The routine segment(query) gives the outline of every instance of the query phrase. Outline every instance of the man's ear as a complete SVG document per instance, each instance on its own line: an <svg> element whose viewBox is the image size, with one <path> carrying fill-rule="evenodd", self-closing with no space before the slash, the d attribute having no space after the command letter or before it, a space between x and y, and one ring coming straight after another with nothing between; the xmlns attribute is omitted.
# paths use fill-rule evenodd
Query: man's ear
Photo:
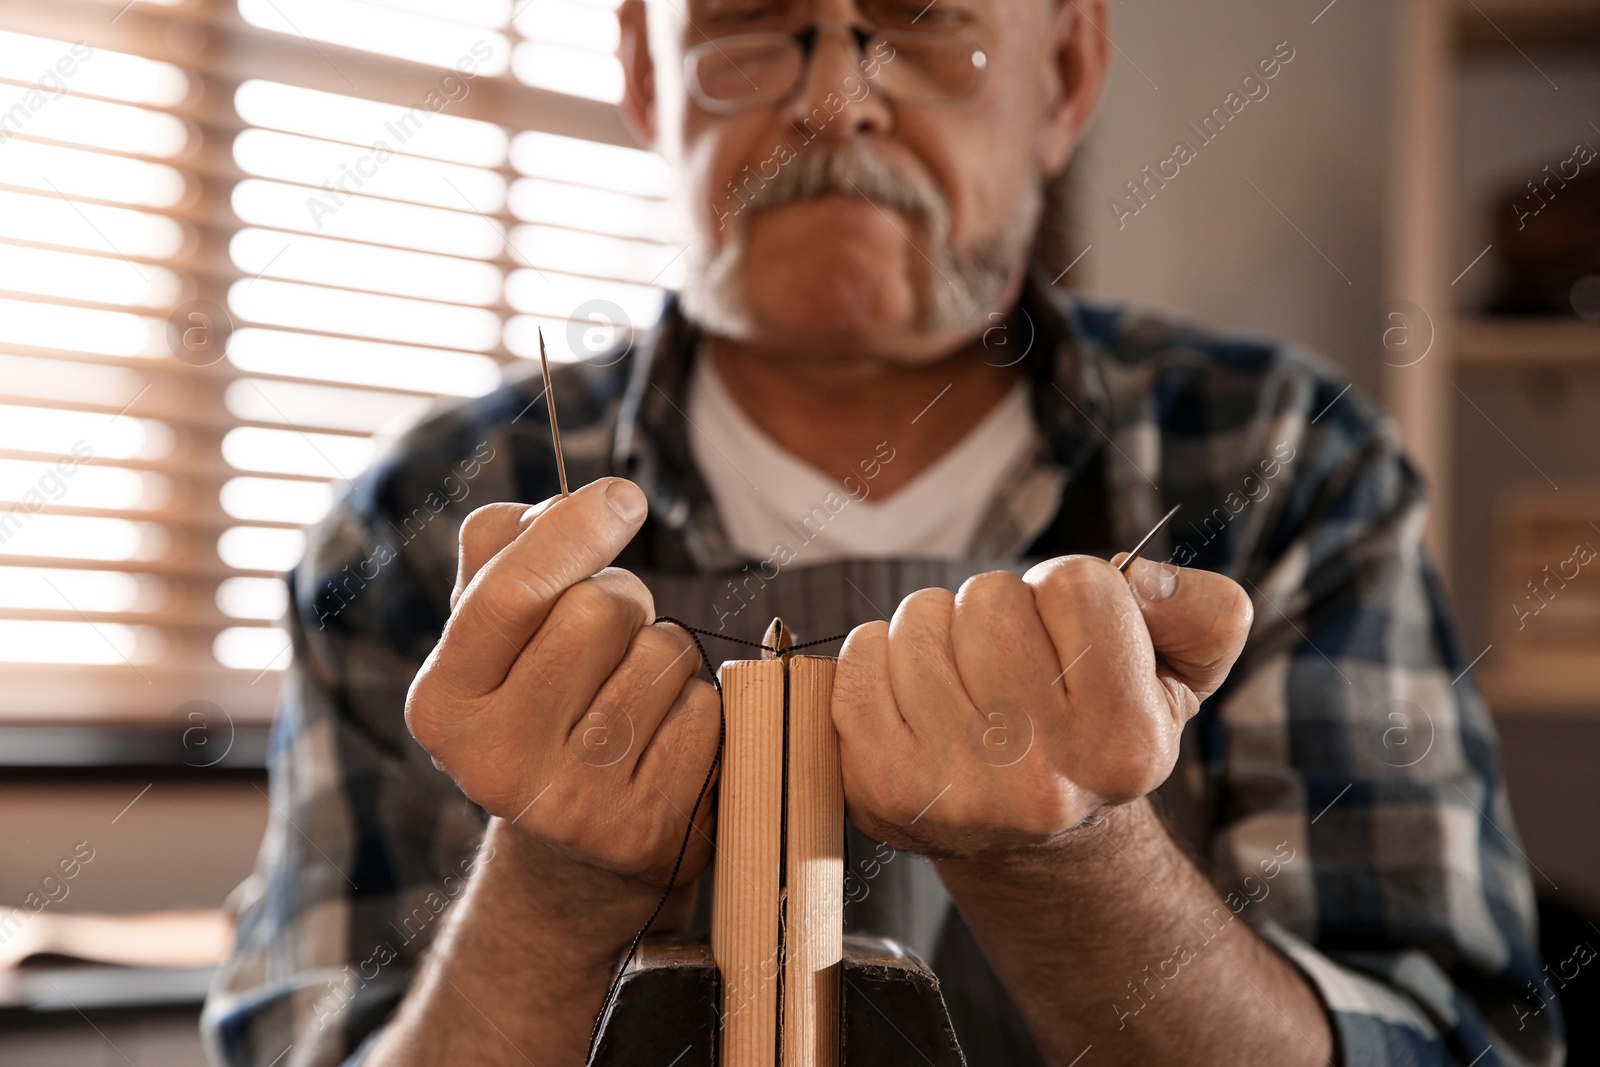
<svg viewBox="0 0 1600 1067"><path fill-rule="evenodd" d="M1042 174L1052 178L1062 171L1086 133L1100 102L1107 76L1111 52L1109 14L1105 0L1054 0L1046 32L1049 43L1046 77L1046 103L1039 143L1039 163Z"/></svg>
<svg viewBox="0 0 1600 1067"><path fill-rule="evenodd" d="M648 16L644 0L624 0L617 11L620 33L617 53L624 73L624 92L620 105L624 122L642 145L652 146L656 138L656 86L648 33Z"/></svg>

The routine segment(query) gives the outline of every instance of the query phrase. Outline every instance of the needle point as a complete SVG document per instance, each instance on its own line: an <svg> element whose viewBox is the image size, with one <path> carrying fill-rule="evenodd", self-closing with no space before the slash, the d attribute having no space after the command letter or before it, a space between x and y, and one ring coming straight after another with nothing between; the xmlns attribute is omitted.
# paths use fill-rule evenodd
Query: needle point
<svg viewBox="0 0 1600 1067"><path fill-rule="evenodd" d="M1181 508L1181 504L1170 509L1129 553L1122 563L1117 566L1118 572L1125 572L1134 560L1138 558L1155 536L1162 530Z"/></svg>

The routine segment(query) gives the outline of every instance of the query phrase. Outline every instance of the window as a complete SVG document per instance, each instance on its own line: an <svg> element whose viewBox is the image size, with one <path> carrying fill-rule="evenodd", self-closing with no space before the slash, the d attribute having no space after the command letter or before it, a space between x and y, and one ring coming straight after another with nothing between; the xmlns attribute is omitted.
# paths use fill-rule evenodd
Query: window
<svg viewBox="0 0 1600 1067"><path fill-rule="evenodd" d="M440 404L492 391L506 369L537 355L536 327L543 326L553 359L578 359L608 345L617 331L649 325L680 268L661 161L633 147L614 109L621 83L610 0L265 0L122 1L32 0L0 9L0 671L0 721L161 722L188 700L211 700L242 724L268 720L289 655L281 574L300 558L305 534L395 430Z"/></svg>

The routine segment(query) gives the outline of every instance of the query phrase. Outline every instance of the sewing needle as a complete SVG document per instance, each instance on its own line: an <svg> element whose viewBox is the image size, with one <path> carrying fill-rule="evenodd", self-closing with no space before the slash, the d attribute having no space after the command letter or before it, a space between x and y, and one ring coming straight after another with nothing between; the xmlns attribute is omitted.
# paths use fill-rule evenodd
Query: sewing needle
<svg viewBox="0 0 1600 1067"><path fill-rule="evenodd" d="M553 442L559 476L562 498L570 496L553 393L553 389L544 340L541 326L537 329L542 371Z"/></svg>
<svg viewBox="0 0 1600 1067"><path fill-rule="evenodd" d="M1181 508L1181 504L1173 507L1138 543L1130 552L1122 563L1117 566L1118 572L1125 572L1131 563L1140 556L1142 552L1157 534L1162 530Z"/></svg>

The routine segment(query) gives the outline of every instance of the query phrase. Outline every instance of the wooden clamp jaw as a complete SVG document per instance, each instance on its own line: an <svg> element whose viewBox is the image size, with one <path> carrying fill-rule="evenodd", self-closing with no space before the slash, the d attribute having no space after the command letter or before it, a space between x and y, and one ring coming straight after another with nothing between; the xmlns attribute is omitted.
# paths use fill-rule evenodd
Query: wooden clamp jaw
<svg viewBox="0 0 1600 1067"><path fill-rule="evenodd" d="M725 662L720 670L726 731L720 783L710 942L668 936L646 940L620 977L616 997L606 1010L590 1067L838 1067L966 1067L935 976L917 959L887 939L844 937L844 804L837 735L830 716L835 659L793 653L791 634L775 619L763 643L772 650L758 660Z"/></svg>
<svg viewBox="0 0 1600 1067"><path fill-rule="evenodd" d="M837 736L829 712L836 660L791 653L791 636L780 620L774 620L763 643L774 649L758 660L728 662L721 667L726 735L719 805L711 948L722 979L721 1064L728 1067L837 1067L839 1045L840 961L842 956L844 805Z"/></svg>

